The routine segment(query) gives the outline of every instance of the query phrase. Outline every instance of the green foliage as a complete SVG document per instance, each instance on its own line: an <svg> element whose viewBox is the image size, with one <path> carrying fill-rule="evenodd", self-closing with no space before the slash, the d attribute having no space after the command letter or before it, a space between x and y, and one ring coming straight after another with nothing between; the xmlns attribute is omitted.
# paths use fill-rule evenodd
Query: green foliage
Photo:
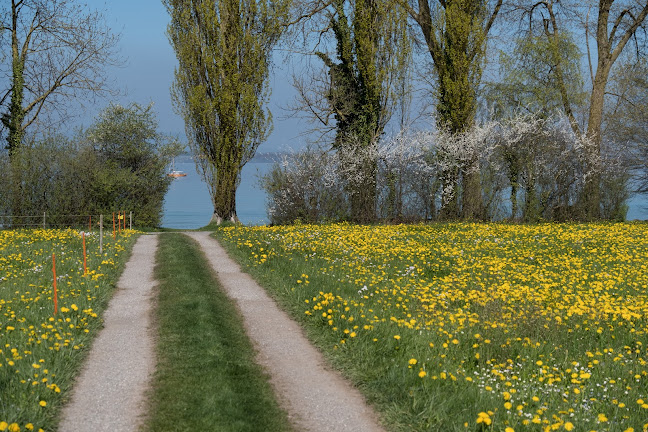
<svg viewBox="0 0 648 432"><path fill-rule="evenodd" d="M325 54L320 52L316 53L329 69L331 80L331 87L326 97L335 116L337 132L333 147L342 150L345 146L354 145L362 147L374 145L384 126L381 103L381 96L383 83L377 75L377 61L376 52L379 47L380 37L376 24L378 12L376 1L357 1L350 22L345 11L346 0L336 0L333 4L335 13L330 22L337 44L336 56L339 62L335 63Z"/></svg>
<svg viewBox="0 0 648 432"><path fill-rule="evenodd" d="M0 213L18 216L49 214L48 222L57 225L79 224L81 214L85 220L87 215L110 214L121 210L132 211L134 215L133 224L141 226L158 226L160 221L163 202L170 180L164 173L169 159L177 149L178 144L156 132L157 124L152 109L133 104L127 107L113 105L104 110L91 128L72 139L59 135L52 135L38 141L32 141L16 151L10 161L7 157L0 159L0 167L6 175L0 177Z"/></svg>
<svg viewBox="0 0 648 432"><path fill-rule="evenodd" d="M184 118L190 147L209 187L214 206L214 220L236 220L235 194L242 168L254 155L259 144L265 140L271 129L271 115L263 108L269 97L268 78L272 50L282 31L289 3L285 0L274 2L267 0L162 0L172 18L167 32L179 63L172 90L172 95L178 111Z"/></svg>
<svg viewBox="0 0 648 432"><path fill-rule="evenodd" d="M482 68L481 63L485 40L483 25L485 4L483 0L456 0L446 3L443 14L439 14L439 29L440 51L439 60L435 60L435 64L439 77L438 95L439 99L437 104L438 122L441 126L447 128L454 133L463 131L472 126L476 110L476 91L481 79Z"/></svg>
<svg viewBox="0 0 648 432"><path fill-rule="evenodd" d="M488 83L487 98L494 111L496 117L504 117L512 114L521 108L536 113L540 113L545 117L551 116L558 110L562 110L564 105L562 87L564 83L569 105L580 106L585 102L584 84L580 69L581 53L571 34L564 31L551 38L531 34L516 39L514 51L510 54L500 50L500 71L502 78L498 83Z"/></svg>
<svg viewBox="0 0 648 432"><path fill-rule="evenodd" d="M171 180L163 174L176 143L157 132L157 123L151 106L144 108L137 104L133 104L127 107L112 105L102 112L96 122L85 134L101 169L94 172L93 184L97 185L91 201L94 208L94 213L109 213L122 209L133 210L138 225L149 226L157 226L160 222L163 200Z"/></svg>

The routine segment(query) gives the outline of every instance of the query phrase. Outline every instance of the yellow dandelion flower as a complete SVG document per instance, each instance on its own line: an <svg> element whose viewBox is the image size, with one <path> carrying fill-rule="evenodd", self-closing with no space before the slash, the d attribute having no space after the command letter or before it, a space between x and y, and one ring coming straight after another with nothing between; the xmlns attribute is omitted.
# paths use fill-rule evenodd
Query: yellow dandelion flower
<svg viewBox="0 0 648 432"><path fill-rule="evenodd" d="M478 424L482 423L486 425L491 425L492 421L489 414L484 412L480 412L476 421Z"/></svg>

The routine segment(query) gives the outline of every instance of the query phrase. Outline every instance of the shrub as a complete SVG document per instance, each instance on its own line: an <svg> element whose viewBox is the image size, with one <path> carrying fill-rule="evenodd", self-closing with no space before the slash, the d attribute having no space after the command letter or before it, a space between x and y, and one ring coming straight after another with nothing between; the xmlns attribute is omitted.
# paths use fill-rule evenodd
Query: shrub
<svg viewBox="0 0 648 432"><path fill-rule="evenodd" d="M373 220L358 214L351 204L354 191L375 195L376 209L361 209L366 215L375 214L380 220L397 221L410 221L466 217L471 219L492 220L510 219L523 222L580 220L586 218L585 184L590 176L601 177L601 214L603 219L624 220L627 207L629 174L620 158L609 155L592 157L585 150L591 147L587 137L575 134L566 119L559 117L545 117L535 114L521 114L506 120L478 125L463 133L453 134L443 130L431 132L402 133L365 152L330 152L312 148L286 157L263 178L262 185L269 197L269 215L272 223L281 224L297 221L314 222L329 220ZM369 166L373 164L374 168L371 180L349 174L358 165Z"/></svg>
<svg viewBox="0 0 648 432"><path fill-rule="evenodd" d="M80 215L108 214L122 210L133 211L134 223L140 226L156 226L160 224L163 201L170 181L164 173L170 156L177 151L178 144L157 132L157 123L150 106L146 108L133 104L127 107L112 105L102 112L92 127L72 139L53 134L41 139L33 139L9 159L7 154L0 158L0 168L4 174L0 179L0 213L14 216L13 224L21 223L19 216L48 214L48 221L56 226L78 224Z"/></svg>

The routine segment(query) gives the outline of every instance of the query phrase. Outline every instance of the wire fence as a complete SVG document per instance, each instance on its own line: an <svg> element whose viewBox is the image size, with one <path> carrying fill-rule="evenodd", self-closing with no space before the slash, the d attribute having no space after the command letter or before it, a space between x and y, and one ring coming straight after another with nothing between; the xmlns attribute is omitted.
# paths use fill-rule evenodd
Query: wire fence
<svg viewBox="0 0 648 432"><path fill-rule="evenodd" d="M39 215L21 215L17 216L0 214L0 230L5 229L19 229L40 228L44 229L53 228L69 228L86 229L89 231L97 230L101 228L113 228L117 230L127 228L132 229L133 223L133 213L124 211L110 214L111 215L63 215L49 214L45 212Z"/></svg>

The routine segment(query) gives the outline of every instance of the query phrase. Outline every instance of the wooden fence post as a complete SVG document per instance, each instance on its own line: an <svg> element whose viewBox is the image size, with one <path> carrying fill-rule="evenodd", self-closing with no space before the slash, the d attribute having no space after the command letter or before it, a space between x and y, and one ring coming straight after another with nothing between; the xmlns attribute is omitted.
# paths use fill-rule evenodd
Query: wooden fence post
<svg viewBox="0 0 648 432"><path fill-rule="evenodd" d="M86 248L85 233L82 233L83 251L83 259L84 277L87 273L87 269L86 252Z"/></svg>
<svg viewBox="0 0 648 432"><path fill-rule="evenodd" d="M101 214L100 217L100 238L99 242L100 254L103 254L103 214Z"/></svg>
<svg viewBox="0 0 648 432"><path fill-rule="evenodd" d="M53 252L52 256L53 272L53 294L54 310L54 314L56 315L58 311L57 287L56 266L55 258L55 254Z"/></svg>

